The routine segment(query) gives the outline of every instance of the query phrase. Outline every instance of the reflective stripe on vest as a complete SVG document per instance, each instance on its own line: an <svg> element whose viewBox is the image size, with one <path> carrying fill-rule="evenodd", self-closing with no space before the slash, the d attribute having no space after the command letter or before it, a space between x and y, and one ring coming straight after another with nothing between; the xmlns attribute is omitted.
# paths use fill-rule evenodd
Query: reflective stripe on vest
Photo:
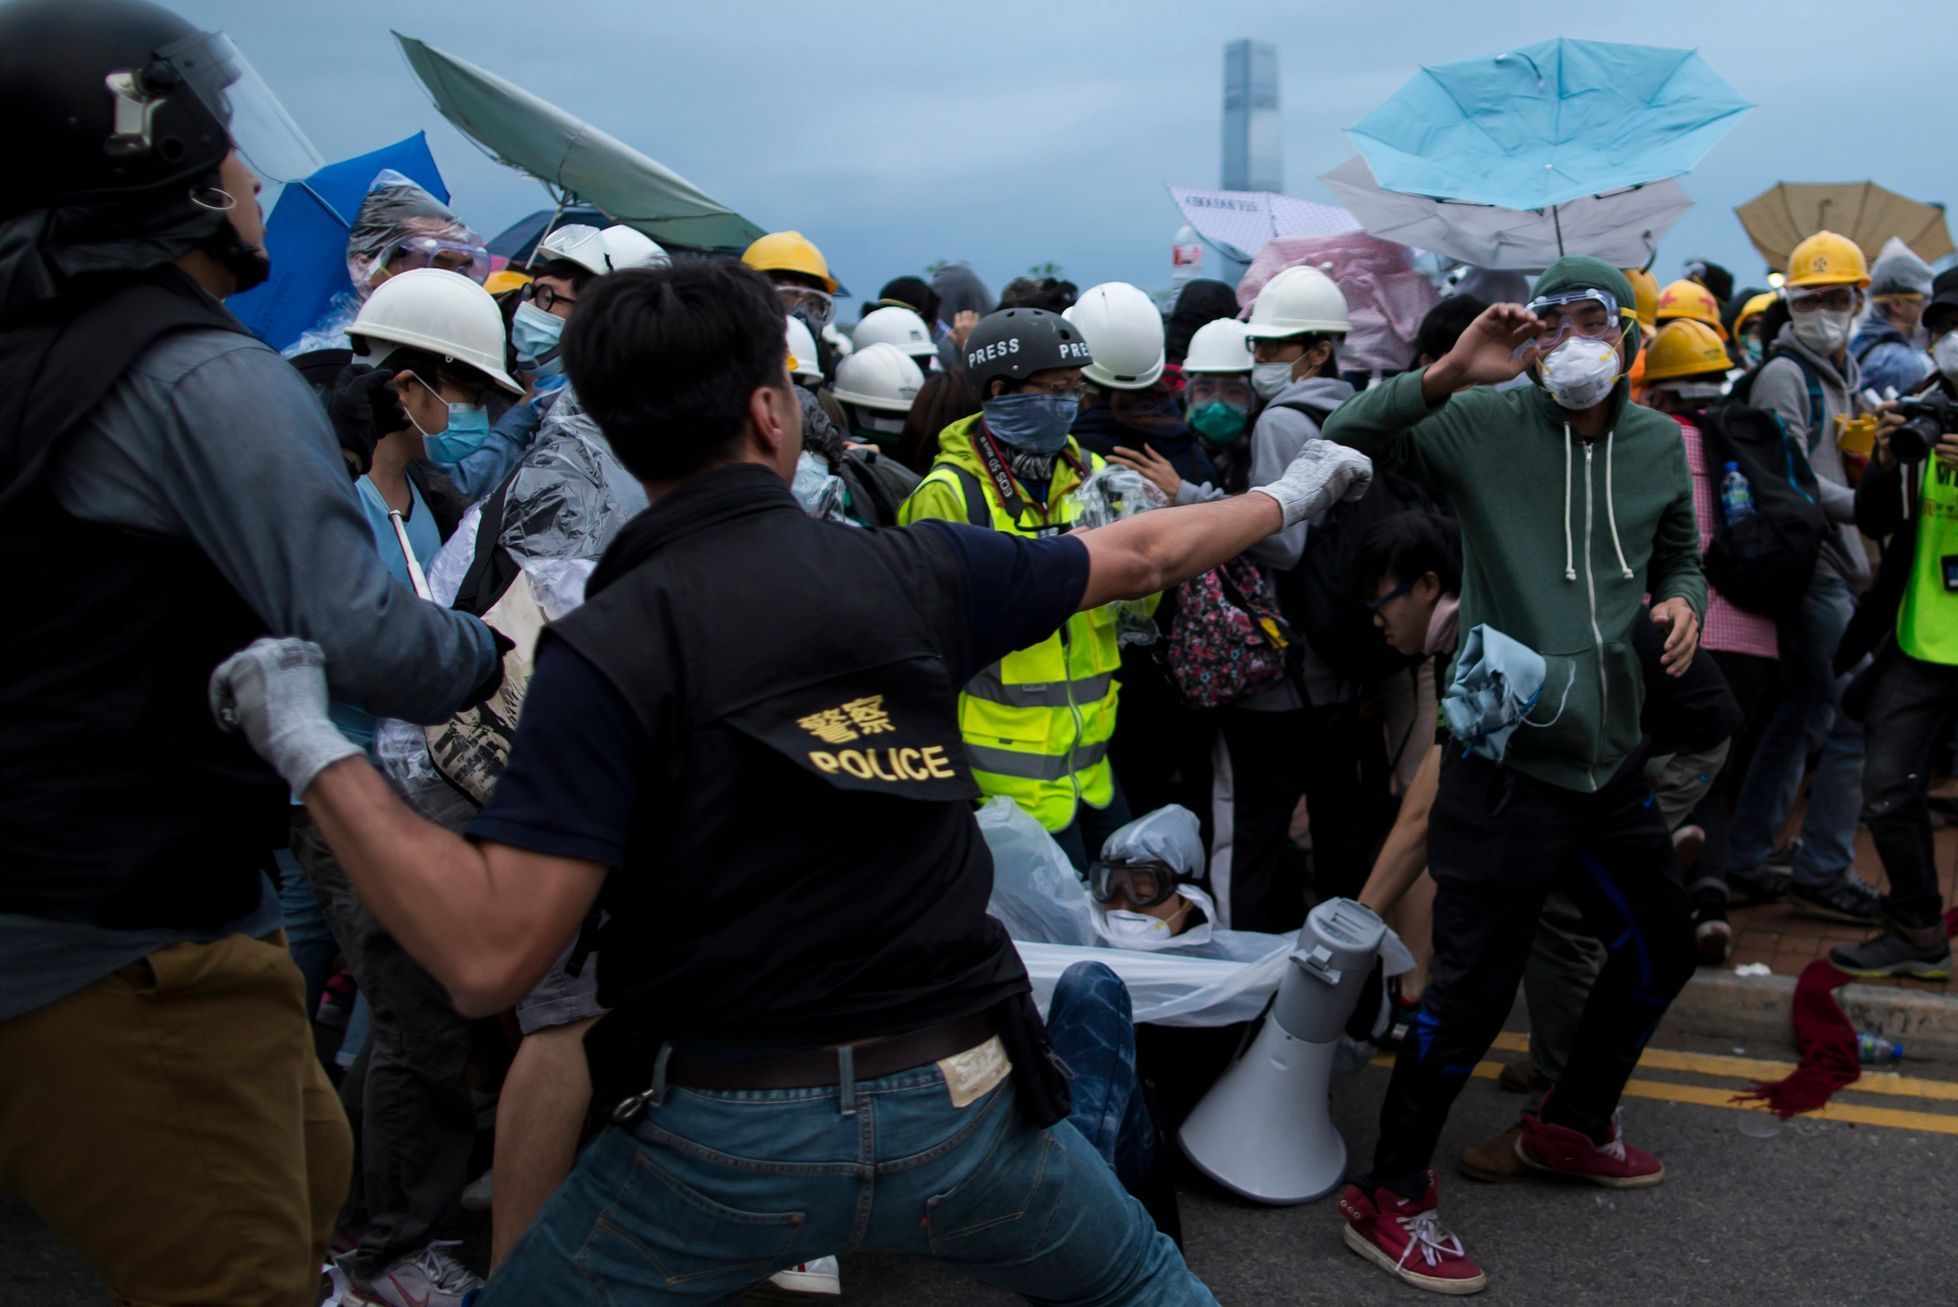
<svg viewBox="0 0 1958 1307"><path fill-rule="evenodd" d="M1060 781L1069 775L1071 761L1074 770L1086 771L1100 762L1109 749L1109 740L1077 746L1071 755L1062 754L1052 755L989 747L967 743L966 750L969 762L973 769L1033 781Z"/></svg>
<svg viewBox="0 0 1958 1307"><path fill-rule="evenodd" d="M965 693L977 698L1015 708L1052 708L1097 701L1105 698L1113 687L1113 673L1104 673L1081 680L1014 684L1003 681L999 675L999 664L994 664L975 675L965 687Z"/></svg>

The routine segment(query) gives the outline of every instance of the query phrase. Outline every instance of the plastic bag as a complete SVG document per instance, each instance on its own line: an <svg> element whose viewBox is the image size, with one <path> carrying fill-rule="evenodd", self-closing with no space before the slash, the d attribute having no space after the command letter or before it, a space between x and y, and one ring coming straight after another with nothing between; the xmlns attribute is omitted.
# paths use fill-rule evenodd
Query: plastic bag
<svg viewBox="0 0 1958 1307"><path fill-rule="evenodd" d="M1043 828L1009 799L995 798L976 817L995 861L994 888L988 911L1005 925L1033 980L1036 1002L1044 1009L1063 970L1077 961L1100 961L1113 968L1129 987L1136 1021L1189 1026L1226 1025L1255 1017L1276 987L1296 937L1217 929L1147 951L1120 948L1102 939L1095 926L1096 906L1064 853Z"/></svg>
<svg viewBox="0 0 1958 1307"><path fill-rule="evenodd" d="M376 174L349 227L347 263L351 282L362 297L372 292L371 274L393 245L409 237L422 236L458 246L483 250L484 240L457 217L449 207L414 180L391 168ZM482 251L485 273L488 258L486 249Z"/></svg>
<svg viewBox="0 0 1958 1307"><path fill-rule="evenodd" d="M1093 529L1168 505L1169 499L1156 485L1136 470L1110 463L1091 474L1067 496L1076 510L1073 522L1079 529ZM1154 619L1155 600L1117 600L1113 605L1117 619L1117 636L1119 647L1146 646L1160 642L1163 634Z"/></svg>

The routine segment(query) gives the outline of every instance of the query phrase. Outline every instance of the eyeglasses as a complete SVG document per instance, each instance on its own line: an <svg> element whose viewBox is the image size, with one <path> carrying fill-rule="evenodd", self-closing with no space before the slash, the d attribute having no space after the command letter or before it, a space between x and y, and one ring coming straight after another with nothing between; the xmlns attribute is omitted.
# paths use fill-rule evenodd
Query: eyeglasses
<svg viewBox="0 0 1958 1307"><path fill-rule="evenodd" d="M1137 907L1157 906L1175 895L1178 878L1174 869L1160 860L1096 861L1089 866L1088 885L1090 893L1098 903L1107 904L1120 898Z"/></svg>
<svg viewBox="0 0 1958 1307"><path fill-rule="evenodd" d="M480 284L487 278L490 270L490 255L485 247L426 235L403 237L386 248L376 263L394 273L430 267L459 273Z"/></svg>
<svg viewBox="0 0 1958 1307"><path fill-rule="evenodd" d="M1860 295L1855 289L1847 286L1831 286L1818 288L1790 288L1786 294L1791 314L1805 314L1819 310L1842 312L1854 311Z"/></svg>
<svg viewBox="0 0 1958 1307"><path fill-rule="evenodd" d="M1416 582L1412 580L1402 582L1372 602L1367 605L1369 614L1378 615L1386 604L1409 593Z"/></svg>
<svg viewBox="0 0 1958 1307"><path fill-rule="evenodd" d="M1071 397L1078 400L1083 396L1084 390L1078 379L1056 379L1044 382L1029 380L1021 384L1021 393L1038 392L1063 397Z"/></svg>
<svg viewBox="0 0 1958 1307"><path fill-rule="evenodd" d="M1298 337L1281 338L1247 338L1246 345L1255 362L1265 363L1294 361L1305 353L1309 343Z"/></svg>
<svg viewBox="0 0 1958 1307"><path fill-rule="evenodd" d="M563 293L548 285L535 282L523 286L522 297L544 311L549 313L556 304L574 305L579 301L576 297Z"/></svg>

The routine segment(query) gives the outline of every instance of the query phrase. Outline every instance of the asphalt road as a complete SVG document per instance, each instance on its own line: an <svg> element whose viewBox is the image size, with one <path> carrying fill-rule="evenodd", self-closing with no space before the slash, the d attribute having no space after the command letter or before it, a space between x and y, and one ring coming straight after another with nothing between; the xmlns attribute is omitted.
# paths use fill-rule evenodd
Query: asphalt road
<svg viewBox="0 0 1958 1307"><path fill-rule="evenodd" d="M1478 1078L1460 1099L1443 1142L1442 1214L1490 1275L1486 1300L1568 1305L1625 1303L1828 1304L1881 1300L1926 1305L1958 1301L1949 1250L1958 1198L1958 1133L1828 1120L1797 1120L1767 1141L1740 1133L1741 1111L1643 1096L1625 1100L1626 1137L1658 1153L1668 1166L1668 1181L1656 1189L1627 1193L1553 1181L1486 1187L1453 1175L1455 1153L1511 1124L1522 1100ZM1436 1300L1388 1278L1345 1248L1330 1200L1288 1210L1253 1207L1192 1183L1181 1198L1189 1261L1223 1304L1409 1304ZM22 1208L0 1198L0 1304L13 1307L97 1307L110 1301L91 1275ZM843 1260L844 1303L851 1307L956 1307L1018 1301L917 1261L860 1255ZM1917 1063L1902 1070L1946 1082L1939 1098L1849 1091L1836 1100L1861 1115L1928 1113L1958 1131L1958 1068ZM1358 1158L1372 1145L1374 1109L1388 1073L1371 1067L1340 1084L1334 1116ZM1735 1075L1653 1067L1650 1056L1638 1076L1654 1093L1720 1098L1741 1083ZM1661 1036L1655 1046L1675 1052L1733 1055L1733 1046ZM480 1254L480 1228L469 1251Z"/></svg>

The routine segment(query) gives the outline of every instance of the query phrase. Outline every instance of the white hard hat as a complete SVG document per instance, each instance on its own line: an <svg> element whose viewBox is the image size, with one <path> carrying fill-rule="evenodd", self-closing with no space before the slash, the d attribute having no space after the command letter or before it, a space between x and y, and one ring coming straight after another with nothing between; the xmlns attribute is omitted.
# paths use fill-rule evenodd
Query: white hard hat
<svg viewBox="0 0 1958 1307"><path fill-rule="evenodd" d="M611 270L611 247L604 232L594 226L573 224L555 228L538 241L536 265L555 260L570 261L594 275L602 275Z"/></svg>
<svg viewBox="0 0 1958 1307"><path fill-rule="evenodd" d="M1106 388L1129 390L1144 389L1158 381L1164 368L1164 325L1160 311L1146 293L1128 283L1112 282L1090 287L1062 315L1078 329L1095 357L1083 370L1084 379Z"/></svg>
<svg viewBox="0 0 1958 1307"><path fill-rule="evenodd" d="M785 318L787 347L790 358L790 372L794 377L821 382L825 375L820 368L815 340L807 327L799 318L789 316Z"/></svg>
<svg viewBox="0 0 1958 1307"><path fill-rule="evenodd" d="M884 412L908 413L924 380L922 372L914 361L895 346L887 343L874 343L859 348L837 364L837 375L831 391L837 400Z"/></svg>
<svg viewBox="0 0 1958 1307"><path fill-rule="evenodd" d="M368 361L377 361L389 351L379 347L383 342L427 351L482 372L508 391L521 395L524 389L505 372L506 338L502 314L489 292L468 277L443 269L421 268L391 276L372 292L348 330L357 355Z"/></svg>
<svg viewBox="0 0 1958 1307"><path fill-rule="evenodd" d="M1334 281L1318 268L1301 265L1283 269L1262 287L1254 301L1246 335L1253 339L1279 339L1311 333L1345 333L1349 330L1348 305Z"/></svg>
<svg viewBox="0 0 1958 1307"><path fill-rule="evenodd" d="M671 266L672 260L665 250L651 238L629 226L617 224L603 230L601 234L607 245L609 257L608 271L663 268Z"/></svg>
<svg viewBox="0 0 1958 1307"><path fill-rule="evenodd" d="M852 334L853 341L859 349L872 344L883 343L890 344L914 359L928 360L937 355L937 348L922 317L907 307L887 306L875 309L864 316ZM920 362L922 368L927 364Z"/></svg>
<svg viewBox="0 0 1958 1307"><path fill-rule="evenodd" d="M1222 318L1204 324L1193 333L1182 365L1184 373L1249 373L1254 361L1248 348L1247 324L1236 319Z"/></svg>

